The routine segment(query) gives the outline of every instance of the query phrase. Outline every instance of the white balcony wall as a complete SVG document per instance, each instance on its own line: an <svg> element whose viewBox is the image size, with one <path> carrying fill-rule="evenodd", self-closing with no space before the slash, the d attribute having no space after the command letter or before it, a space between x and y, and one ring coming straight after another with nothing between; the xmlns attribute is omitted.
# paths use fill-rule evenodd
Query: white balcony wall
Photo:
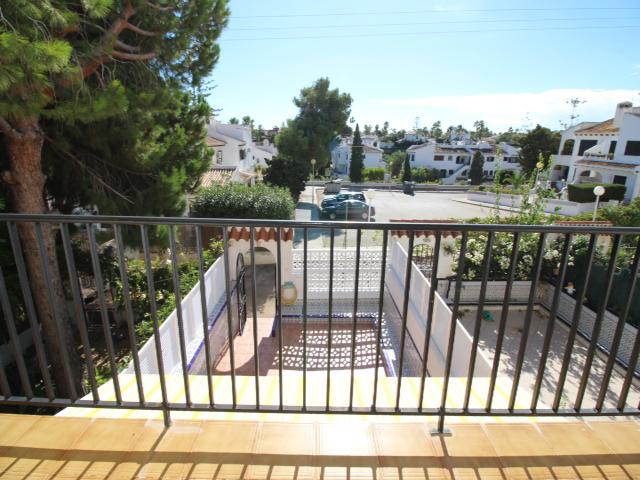
<svg viewBox="0 0 640 480"><path fill-rule="evenodd" d="M452 311L441 296L435 291L432 329L427 366L429 376L444 376L446 353L451 326L455 324L455 340L453 350L451 376L466 376L468 372L470 355L472 344L472 338L458 319L452 320ZM425 340L426 324L429 313L428 299L431 286L429 281L412 262L409 302L407 312L407 329L415 344L422 350ZM407 250L394 238L390 241L389 265L386 277L386 285L392 297L398 308L402 309L404 296L407 258ZM490 375L491 367L490 362L483 353L479 350L477 355L474 376L485 377Z"/></svg>

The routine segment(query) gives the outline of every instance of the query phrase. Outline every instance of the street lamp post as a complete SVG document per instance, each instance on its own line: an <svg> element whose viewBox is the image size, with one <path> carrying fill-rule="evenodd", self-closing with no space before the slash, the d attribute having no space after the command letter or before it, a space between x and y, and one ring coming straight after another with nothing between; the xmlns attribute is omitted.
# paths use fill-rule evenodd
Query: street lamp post
<svg viewBox="0 0 640 480"><path fill-rule="evenodd" d="M597 211L599 204L600 198L605 192L606 191L604 187L600 185L594 187L593 192L596 197L596 201L594 207L592 222L596 220Z"/></svg>
<svg viewBox="0 0 640 480"><path fill-rule="evenodd" d="M368 220L370 223L371 219L372 202L375 196L375 190L370 188L367 192L367 196L369 200L368 213Z"/></svg>
<svg viewBox="0 0 640 480"><path fill-rule="evenodd" d="M314 158L312 158L310 162L312 166L312 179L315 179L315 171L316 159Z"/></svg>

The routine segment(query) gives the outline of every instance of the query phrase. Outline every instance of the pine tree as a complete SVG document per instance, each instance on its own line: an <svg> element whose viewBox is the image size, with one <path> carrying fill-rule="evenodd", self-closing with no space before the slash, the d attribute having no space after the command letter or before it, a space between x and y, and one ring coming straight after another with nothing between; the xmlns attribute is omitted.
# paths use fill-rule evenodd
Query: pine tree
<svg viewBox="0 0 640 480"><path fill-rule="evenodd" d="M484 157L480 151L476 151L472 159L471 165L469 171L469 177L472 185L478 185L482 183L483 177L483 173Z"/></svg>
<svg viewBox="0 0 640 480"><path fill-rule="evenodd" d="M409 155L407 153L405 156L403 171L402 181L404 182L408 182L412 181L412 173L410 163Z"/></svg>
<svg viewBox="0 0 640 480"><path fill-rule="evenodd" d="M44 121L51 121L70 126L98 122L120 115L128 109L127 83L118 78L118 70L125 65L138 69L129 80L164 82L199 87L218 60L219 48L216 41L227 21L229 13L225 0L199 0L172 3L168 6L157 4L152 0L90 0L79 2L60 0L9 0L3 2L0 26L0 132L4 138L7 161L1 177L9 192L13 210L22 213L42 214L47 212L42 153L45 136ZM59 395L70 398L73 391L82 392L82 365L77 356L69 321L61 322L62 332L58 328L54 318L67 319L67 309L60 276L53 230L49 224L42 223L42 234L50 276L45 278L38 253L38 243L32 227L22 224L19 230L36 307ZM73 385L66 382L63 357L70 357ZM53 302L49 302L46 292L51 288Z"/></svg>
<svg viewBox="0 0 640 480"><path fill-rule="evenodd" d="M363 182L364 155L362 139L360 134L359 125L356 124L351 150L351 156L349 172L349 177L352 182L359 183Z"/></svg>

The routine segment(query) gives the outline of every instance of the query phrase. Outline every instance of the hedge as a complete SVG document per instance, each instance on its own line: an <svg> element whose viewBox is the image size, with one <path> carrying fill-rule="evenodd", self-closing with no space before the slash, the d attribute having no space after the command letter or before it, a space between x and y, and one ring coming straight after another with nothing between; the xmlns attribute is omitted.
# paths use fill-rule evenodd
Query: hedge
<svg viewBox="0 0 640 480"><path fill-rule="evenodd" d="M384 181L385 168L378 167L376 168L365 168L363 171L363 176L366 181Z"/></svg>
<svg viewBox="0 0 640 480"><path fill-rule="evenodd" d="M440 173L438 169L430 169L423 167L417 168L412 168L412 173L413 181L420 183L434 182L438 181L441 177Z"/></svg>
<svg viewBox="0 0 640 480"><path fill-rule="evenodd" d="M227 184L201 189L192 203L190 216L201 218L227 218L250 219L292 219L295 211L295 205L288 190L282 187L275 187L263 184L252 186L237 184Z"/></svg>
<svg viewBox="0 0 640 480"><path fill-rule="evenodd" d="M593 192L594 188L599 185L605 188L605 192L600 199L601 202L605 202L611 200L623 201L626 190L626 186L617 184L580 183L582 184L568 184L568 197L570 201L581 203L595 202L596 198Z"/></svg>

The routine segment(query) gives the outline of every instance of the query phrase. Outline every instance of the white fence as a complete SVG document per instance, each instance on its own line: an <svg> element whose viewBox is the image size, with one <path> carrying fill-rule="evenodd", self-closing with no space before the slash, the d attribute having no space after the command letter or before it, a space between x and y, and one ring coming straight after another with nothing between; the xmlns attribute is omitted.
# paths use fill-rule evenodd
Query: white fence
<svg viewBox="0 0 640 480"><path fill-rule="evenodd" d="M593 212L596 203L582 203L558 199L545 199L545 213L555 213L568 216L575 216L585 212ZM468 200L494 205L497 203L501 206L513 208L520 208L522 201L522 195L501 194L499 196L492 192L480 191L471 191L466 194ZM599 206L607 206L611 202L602 202Z"/></svg>
<svg viewBox="0 0 640 480"><path fill-rule="evenodd" d="M427 367L430 376L440 376L444 375L445 357L451 325L455 324L456 336L453 351L453 358L451 376L466 376L468 372L469 362L472 343L472 338L457 318L452 323L452 312L442 297L436 291L434 299L434 305L431 335ZM420 348L424 345L427 319L429 311L428 299L431 286L429 281L412 262L410 292L407 313L407 329L415 344ZM391 240L386 285L397 307L401 310L403 305L407 258L407 252L395 238ZM478 349L474 376L489 376L491 369L490 363L483 353Z"/></svg>
<svg viewBox="0 0 640 480"><path fill-rule="evenodd" d="M182 300L181 304L188 366L192 364L203 342L203 331L202 312L199 281L193 288ZM219 257L204 275L208 326L211 330L216 319L222 317L226 306L225 299L225 283L223 257ZM165 373L182 373L182 369L177 314L175 309L165 320L160 327L160 339ZM140 364L142 373L158 374L155 342L152 335L139 351ZM131 362L123 373L128 374L134 374L133 362Z"/></svg>
<svg viewBox="0 0 640 480"><path fill-rule="evenodd" d="M480 297L481 281L464 281L461 283L460 300L461 304L467 303L478 304ZM498 303L502 304L504 300L504 296L507 283L506 281L488 281L485 295L485 304ZM531 281L513 281L510 296L510 303L527 303L530 293L531 285ZM452 302L454 298L455 288L455 279L439 279L437 287L439 294L444 298Z"/></svg>
<svg viewBox="0 0 640 480"><path fill-rule="evenodd" d="M333 297L337 299L349 299L353 297L355 286L356 248L341 249L335 248L333 256ZM330 249L309 249L307 253L307 277L308 281L307 290L309 299L328 298L329 282ZM358 293L363 298L377 298L379 293L382 256L382 248L361 248L360 255ZM302 249L295 249L293 253L292 273L297 285L302 285L302 281L304 266L304 254ZM302 288L298 288L298 296L302 297Z"/></svg>
<svg viewBox="0 0 640 480"><path fill-rule="evenodd" d="M627 322L624 327L617 353L616 358L625 364L629 365L631 354L638 330ZM600 333L597 339L597 343L606 350L610 351L617 324L619 320L617 316L609 312L605 312L602 323ZM570 325L572 324L574 311L576 302L569 294L562 292L560 296L557 313L557 316L566 322ZM583 305L577 330L588 338L592 337L593 330L597 314L587 306ZM545 307L550 308L552 302L554 291L554 286L544 283L540 288L540 301ZM637 372L640 365L640 361L633 366Z"/></svg>

